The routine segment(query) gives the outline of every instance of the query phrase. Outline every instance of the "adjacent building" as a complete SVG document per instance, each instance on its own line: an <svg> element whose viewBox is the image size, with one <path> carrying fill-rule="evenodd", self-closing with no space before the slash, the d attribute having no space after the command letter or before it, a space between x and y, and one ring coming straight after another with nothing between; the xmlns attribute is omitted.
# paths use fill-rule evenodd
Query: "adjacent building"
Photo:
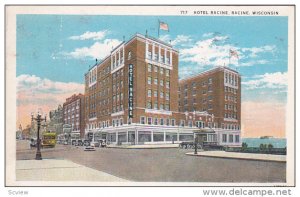
<svg viewBox="0 0 300 197"><path fill-rule="evenodd" d="M133 144L148 143L177 143L181 141L193 140L195 133L200 131L203 136L203 141L216 143L222 138L218 135L228 134L229 140L224 141L223 145L239 145L239 128L240 123L236 121L236 130L232 129L225 129L225 123L223 129L219 109L222 103L215 106L215 110L210 110L199 105L199 108L191 108L188 104L185 109L181 102L182 94L178 94L179 83L180 85L180 93L182 89L181 85L184 81L178 82L178 51L169 44L148 36L137 34L126 42L123 42L112 50L109 55L102 60L91 67L85 75L84 113L85 133L93 132L96 137L107 139L109 143L129 143ZM213 78L211 82L207 81L206 88L210 84L215 90L215 97L222 95L216 92L218 88L217 79ZM65 122L72 118L68 111L66 112L64 104L64 115ZM230 113L230 119L227 114L227 119L222 118L224 123L232 119L232 113ZM231 141L231 136L230 132L234 134L236 140ZM236 117L240 116L240 112L236 112ZM228 68L228 71L234 72ZM180 99L180 106L178 102ZM222 86L224 86L224 80Z"/></svg>
<svg viewBox="0 0 300 197"><path fill-rule="evenodd" d="M83 138L85 133L84 128L84 97L81 93L77 95L75 94L70 97L66 99L65 103L63 103L63 124L64 122L63 129L63 133L65 133L64 129L66 128L70 129L70 136L79 137L79 136Z"/></svg>
<svg viewBox="0 0 300 197"><path fill-rule="evenodd" d="M204 111L214 115L214 127L216 131L220 130L222 134L221 138L223 143L230 142L240 142L241 114L241 75L236 71L227 67L218 67L187 78L179 81L179 109L181 112Z"/></svg>
<svg viewBox="0 0 300 197"><path fill-rule="evenodd" d="M55 109L50 111L49 114L49 118L50 120L48 124L48 130L57 134L62 134L63 132L64 117L63 116L63 107L61 105L57 105L59 106Z"/></svg>

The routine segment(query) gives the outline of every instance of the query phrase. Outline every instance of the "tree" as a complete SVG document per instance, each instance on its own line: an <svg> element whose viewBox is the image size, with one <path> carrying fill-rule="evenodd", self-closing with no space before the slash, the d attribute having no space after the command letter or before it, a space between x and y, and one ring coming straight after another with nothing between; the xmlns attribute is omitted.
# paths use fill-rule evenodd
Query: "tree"
<svg viewBox="0 0 300 197"><path fill-rule="evenodd" d="M261 151L265 151L267 149L267 145L265 144L260 144L260 149Z"/></svg>
<svg viewBox="0 0 300 197"><path fill-rule="evenodd" d="M268 151L271 151L274 147L272 144L268 144Z"/></svg>
<svg viewBox="0 0 300 197"><path fill-rule="evenodd" d="M242 145L242 151L245 151L247 149L248 145L247 143L243 142Z"/></svg>

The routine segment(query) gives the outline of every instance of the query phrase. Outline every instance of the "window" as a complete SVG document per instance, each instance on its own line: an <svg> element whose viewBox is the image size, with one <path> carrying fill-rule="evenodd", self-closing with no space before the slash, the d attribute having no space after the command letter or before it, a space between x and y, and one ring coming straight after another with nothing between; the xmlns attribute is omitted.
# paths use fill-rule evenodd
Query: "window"
<svg viewBox="0 0 300 197"><path fill-rule="evenodd" d="M160 110L164 110L164 104L160 104Z"/></svg>
<svg viewBox="0 0 300 197"><path fill-rule="evenodd" d="M156 52L154 55L154 58L157 62L158 60L158 54Z"/></svg>
<svg viewBox="0 0 300 197"><path fill-rule="evenodd" d="M154 97L157 97L157 90L154 90Z"/></svg>
<svg viewBox="0 0 300 197"><path fill-rule="evenodd" d="M166 57L166 61L169 65L170 64L170 60L169 57Z"/></svg>
<svg viewBox="0 0 300 197"><path fill-rule="evenodd" d="M149 126L150 125L152 124L152 117L148 117L147 119L149 120L147 121Z"/></svg>
<svg viewBox="0 0 300 197"><path fill-rule="evenodd" d="M168 88L169 90L170 86L170 81L166 81L166 88Z"/></svg>
<svg viewBox="0 0 300 197"><path fill-rule="evenodd" d="M152 90L150 88L148 91L148 97L151 97L152 95Z"/></svg>
<svg viewBox="0 0 300 197"><path fill-rule="evenodd" d="M185 126L185 120L180 120L180 126L183 127Z"/></svg>
<svg viewBox="0 0 300 197"><path fill-rule="evenodd" d="M147 104L147 108L150 109L152 108L152 105L151 101L148 101Z"/></svg>
<svg viewBox="0 0 300 197"><path fill-rule="evenodd" d="M160 98L164 98L164 92L162 91L160 91Z"/></svg>
<svg viewBox="0 0 300 197"><path fill-rule="evenodd" d="M158 67L154 65L154 72L158 72Z"/></svg>
<svg viewBox="0 0 300 197"><path fill-rule="evenodd" d="M156 78L154 78L154 84L157 85L158 83L158 79Z"/></svg>
<svg viewBox="0 0 300 197"><path fill-rule="evenodd" d="M154 125L158 125L158 118L154 118Z"/></svg>
<svg viewBox="0 0 300 197"><path fill-rule="evenodd" d="M191 127L193 126L193 124L191 120L188 121L188 126Z"/></svg>
<svg viewBox="0 0 300 197"><path fill-rule="evenodd" d="M148 72L152 72L152 65L150 64L148 64Z"/></svg>
<svg viewBox="0 0 300 197"><path fill-rule="evenodd" d="M211 96L210 94L208 97L208 100L212 100L213 98L212 94Z"/></svg>
<svg viewBox="0 0 300 197"><path fill-rule="evenodd" d="M229 109L228 108L226 103L225 106L225 110Z"/></svg>
<svg viewBox="0 0 300 197"><path fill-rule="evenodd" d="M232 143L233 143L233 135L231 133L229 136L229 142Z"/></svg>
<svg viewBox="0 0 300 197"><path fill-rule="evenodd" d="M162 56L164 55L160 56L160 62L164 62L164 56Z"/></svg>
<svg viewBox="0 0 300 197"><path fill-rule="evenodd" d="M170 109L170 105L169 104L165 104L165 110L169 111Z"/></svg>
<svg viewBox="0 0 300 197"><path fill-rule="evenodd" d="M151 59L152 59L152 52L150 51L148 51L148 58Z"/></svg>
<svg viewBox="0 0 300 197"><path fill-rule="evenodd" d="M151 85L152 83L152 77L148 76L148 84Z"/></svg>
<svg viewBox="0 0 300 197"><path fill-rule="evenodd" d="M158 104L156 100L154 103L154 109L158 109Z"/></svg>
<svg viewBox="0 0 300 197"><path fill-rule="evenodd" d="M208 109L211 110L212 110L213 106L212 108L212 104L208 104Z"/></svg>
<svg viewBox="0 0 300 197"><path fill-rule="evenodd" d="M170 70L168 69L166 69L166 76L170 76Z"/></svg>
<svg viewBox="0 0 300 197"><path fill-rule="evenodd" d="M164 119L162 117L160 120L160 125L164 125Z"/></svg>
<svg viewBox="0 0 300 197"><path fill-rule="evenodd" d="M170 124L170 119L166 119L166 125L169 126Z"/></svg>
<svg viewBox="0 0 300 197"><path fill-rule="evenodd" d="M129 51L128 54L128 60L132 59L131 58L131 51Z"/></svg>
<svg viewBox="0 0 300 197"><path fill-rule="evenodd" d="M240 141L239 135L235 135L235 142L237 143L241 142Z"/></svg>
<svg viewBox="0 0 300 197"><path fill-rule="evenodd" d="M164 72L164 68L160 67L160 74L162 74L163 76Z"/></svg>
<svg viewBox="0 0 300 197"><path fill-rule="evenodd" d="M160 86L164 86L164 81L162 80L160 80Z"/></svg>
<svg viewBox="0 0 300 197"><path fill-rule="evenodd" d="M211 92L212 90L212 86L210 84L208 87L208 92Z"/></svg>
<svg viewBox="0 0 300 197"><path fill-rule="evenodd" d="M227 142L227 134L222 134L222 142L225 143Z"/></svg>
<svg viewBox="0 0 300 197"><path fill-rule="evenodd" d="M209 84L212 84L212 78L209 78L208 81Z"/></svg>
<svg viewBox="0 0 300 197"><path fill-rule="evenodd" d="M172 119L171 121L171 125L174 126L176 125L176 123L175 119Z"/></svg>
<svg viewBox="0 0 300 197"><path fill-rule="evenodd" d="M142 116L140 118L140 124L145 124L145 118L146 117Z"/></svg>
<svg viewBox="0 0 300 197"><path fill-rule="evenodd" d="M169 93L166 93L166 100L169 100Z"/></svg>

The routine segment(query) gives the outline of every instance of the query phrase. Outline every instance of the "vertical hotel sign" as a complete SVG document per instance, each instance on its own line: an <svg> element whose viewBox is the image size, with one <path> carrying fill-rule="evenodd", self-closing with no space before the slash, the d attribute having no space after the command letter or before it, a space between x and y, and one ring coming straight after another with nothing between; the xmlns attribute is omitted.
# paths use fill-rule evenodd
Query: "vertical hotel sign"
<svg viewBox="0 0 300 197"><path fill-rule="evenodd" d="M129 90L128 97L128 116L129 118L133 118L133 64L129 64L129 75L128 80L129 78L128 84L129 88L127 89Z"/></svg>

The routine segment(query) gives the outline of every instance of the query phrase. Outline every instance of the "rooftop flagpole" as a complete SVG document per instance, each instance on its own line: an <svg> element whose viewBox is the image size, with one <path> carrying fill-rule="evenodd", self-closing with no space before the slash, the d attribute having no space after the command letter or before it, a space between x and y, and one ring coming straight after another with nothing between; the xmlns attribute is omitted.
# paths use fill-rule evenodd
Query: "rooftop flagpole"
<svg viewBox="0 0 300 197"><path fill-rule="evenodd" d="M160 32L160 20L158 18L158 38L159 40Z"/></svg>

